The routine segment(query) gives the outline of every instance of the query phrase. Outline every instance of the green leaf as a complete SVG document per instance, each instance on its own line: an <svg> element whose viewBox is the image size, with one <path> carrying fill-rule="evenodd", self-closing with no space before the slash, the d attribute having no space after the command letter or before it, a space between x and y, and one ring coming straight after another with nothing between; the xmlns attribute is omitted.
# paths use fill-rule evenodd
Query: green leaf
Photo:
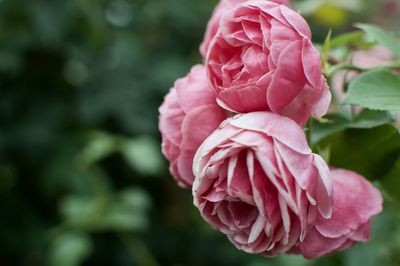
<svg viewBox="0 0 400 266"><path fill-rule="evenodd" d="M369 129L381 126L386 124L390 124L394 121L392 115L385 111L377 111L365 109L356 117L352 120L341 115L337 114L331 114L324 117L324 120L316 119L313 120L311 136L311 144L314 145L325 139L330 136L343 131L350 128L359 129ZM327 151L318 147L318 153L322 155L329 151Z"/></svg>
<svg viewBox="0 0 400 266"><path fill-rule="evenodd" d="M148 194L144 191L139 189L128 189L118 194L111 207L102 217L101 224L102 229L123 230L141 230L147 227L148 223L147 212L150 206L150 198Z"/></svg>
<svg viewBox="0 0 400 266"><path fill-rule="evenodd" d="M344 130L348 127L349 123L349 121L345 118L339 115L329 115L325 117L328 121L323 123L316 120L313 122L311 136L311 144L315 144L329 136Z"/></svg>
<svg viewBox="0 0 400 266"><path fill-rule="evenodd" d="M400 153L400 135L397 129L389 125L385 125L371 129L348 129L330 136L319 143L320 148L324 148L330 145L331 151L330 164L335 167L349 169L357 172L371 179L379 179L386 175L392 168Z"/></svg>
<svg viewBox="0 0 400 266"><path fill-rule="evenodd" d="M163 160L160 154L160 148L158 143L151 138L147 137L142 137L132 140L126 140L121 143L121 152L131 167L140 173L146 175L155 175L161 172L161 170L163 167Z"/></svg>
<svg viewBox="0 0 400 266"><path fill-rule="evenodd" d="M344 104L356 104L370 109L387 111L394 110L400 110L400 77L394 74L390 71L386 69L377 69L366 72L360 75L349 84L349 89Z"/></svg>
<svg viewBox="0 0 400 266"><path fill-rule="evenodd" d="M322 57L326 59L329 54L329 52L331 47L331 43L332 29L330 29L324 42L323 49Z"/></svg>
<svg viewBox="0 0 400 266"><path fill-rule="evenodd" d="M350 128L371 128L380 126L388 123L393 121L392 117L388 112L382 111L378 111L365 109L365 110L358 115L349 125Z"/></svg>
<svg viewBox="0 0 400 266"><path fill-rule="evenodd" d="M133 212L125 207L126 206L116 204L109 212L105 213L101 222L101 230L127 231L138 230L142 230L147 227L148 223L147 217L143 214L137 211Z"/></svg>
<svg viewBox="0 0 400 266"><path fill-rule="evenodd" d="M88 165L95 163L105 158L115 152L116 146L116 142L114 137L108 134L104 133L97 132L91 135L91 139L87 146L83 150L80 155L81 160Z"/></svg>
<svg viewBox="0 0 400 266"><path fill-rule="evenodd" d="M146 210L150 208L151 204L151 199L147 192L141 189L137 188L130 188L123 191L121 191L118 195L118 199L121 203L130 208L134 208Z"/></svg>
<svg viewBox="0 0 400 266"><path fill-rule="evenodd" d="M322 64L325 70L328 69L329 64L328 63L329 55L331 47L331 43L330 45L331 40L332 30L330 29L325 40L322 50L321 57Z"/></svg>
<svg viewBox="0 0 400 266"><path fill-rule="evenodd" d="M150 198L145 191L138 189L129 189L124 191L123 191L112 197L101 196L92 198L91 197L75 196L67 198L63 203L61 209L66 222L70 226L88 231L121 230L142 230L148 225L147 211L150 206Z"/></svg>
<svg viewBox="0 0 400 266"><path fill-rule="evenodd" d="M318 152L318 153L324 160L328 165L330 161L331 151L331 146L327 145L329 146L324 147L326 148L320 149L322 148L317 148Z"/></svg>
<svg viewBox="0 0 400 266"><path fill-rule="evenodd" d="M342 34L333 38L332 38L330 43L331 47L337 47L347 45L353 43L357 43L361 41L364 35L362 32L358 31L356 32L354 32Z"/></svg>
<svg viewBox="0 0 400 266"><path fill-rule="evenodd" d="M103 197L99 197L95 198L79 196L72 196L65 199L62 203L61 207L61 211L64 217L65 222L69 225L75 227L87 230L92 230L96 228L108 203L108 199Z"/></svg>
<svg viewBox="0 0 400 266"><path fill-rule="evenodd" d="M359 28L369 35L374 40L387 48L394 54L398 57L400 58L400 46L399 44L394 37L380 28L376 26L367 24L366 24L359 23L354 25Z"/></svg>
<svg viewBox="0 0 400 266"><path fill-rule="evenodd" d="M387 175L383 178L381 182L382 186L385 191L390 197L398 202L400 202L400 155L393 167Z"/></svg>
<svg viewBox="0 0 400 266"><path fill-rule="evenodd" d="M324 2L312 0L305 0L307 1L296 2L294 3L296 11L297 10L301 10L301 13L306 16L308 16L314 13L323 3Z"/></svg>
<svg viewBox="0 0 400 266"><path fill-rule="evenodd" d="M83 260L89 256L92 251L93 247L91 240L87 234L72 232L67 232L57 236L53 241L50 252L49 257L49 266L77 266L82 265Z"/></svg>

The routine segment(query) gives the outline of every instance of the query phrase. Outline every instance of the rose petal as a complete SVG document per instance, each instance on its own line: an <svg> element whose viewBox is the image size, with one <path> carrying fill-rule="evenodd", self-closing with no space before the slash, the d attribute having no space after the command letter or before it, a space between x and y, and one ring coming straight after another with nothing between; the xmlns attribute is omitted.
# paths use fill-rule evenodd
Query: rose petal
<svg viewBox="0 0 400 266"><path fill-rule="evenodd" d="M295 41L282 52L279 57L277 67L267 91L267 102L272 111L279 112L297 96L305 86L306 80L303 73L303 69L301 59L301 41Z"/></svg>
<svg viewBox="0 0 400 266"><path fill-rule="evenodd" d="M361 225L365 223L373 216L382 211L382 198L380 192L375 188L363 177L351 171L341 169L331 170L330 176L333 182L333 192L334 198L333 211L333 215L331 219L318 219L317 230L324 236L332 238L347 234L351 231L358 229Z"/></svg>

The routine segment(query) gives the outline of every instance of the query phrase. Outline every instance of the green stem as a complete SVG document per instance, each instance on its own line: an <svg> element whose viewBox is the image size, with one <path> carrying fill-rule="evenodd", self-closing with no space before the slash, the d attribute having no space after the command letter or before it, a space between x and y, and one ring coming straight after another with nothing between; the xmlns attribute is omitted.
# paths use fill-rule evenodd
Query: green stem
<svg viewBox="0 0 400 266"><path fill-rule="evenodd" d="M359 72L362 72L371 70L378 67L363 68L356 66L352 64L346 63L341 63L343 64L338 64L333 66L327 71L327 75L330 77L338 71L343 70L351 70ZM400 61L396 61L389 64L380 66L379 67L380 68L399 69L400 69Z"/></svg>

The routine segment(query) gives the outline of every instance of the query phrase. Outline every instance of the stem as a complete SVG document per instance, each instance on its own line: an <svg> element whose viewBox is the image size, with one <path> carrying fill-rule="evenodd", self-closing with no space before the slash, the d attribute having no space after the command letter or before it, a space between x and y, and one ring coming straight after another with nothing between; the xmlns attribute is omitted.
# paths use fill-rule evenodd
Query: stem
<svg viewBox="0 0 400 266"><path fill-rule="evenodd" d="M335 65L328 69L327 74L330 77L337 72L341 70L352 70L360 72L362 72L364 69L358 67L354 65L346 63L343 63Z"/></svg>
<svg viewBox="0 0 400 266"><path fill-rule="evenodd" d="M356 66L352 64L346 63L341 63L343 64L338 64L333 66L328 70L327 75L330 77L338 71L341 70L351 70L355 71L360 72L368 71L373 69L378 68L378 67L364 68ZM379 66L379 69L380 68L399 69L400 69L400 61L395 61L391 63L386 65Z"/></svg>

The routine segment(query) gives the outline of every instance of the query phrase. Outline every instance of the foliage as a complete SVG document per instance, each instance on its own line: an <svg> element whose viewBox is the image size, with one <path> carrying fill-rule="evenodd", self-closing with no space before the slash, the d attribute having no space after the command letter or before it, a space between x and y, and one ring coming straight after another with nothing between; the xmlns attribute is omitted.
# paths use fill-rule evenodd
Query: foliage
<svg viewBox="0 0 400 266"><path fill-rule="evenodd" d="M400 235L399 198L400 192L400 143L398 131L393 126L393 115L387 111L399 106L397 98L386 99L386 89L398 96L398 75L387 70L373 70L361 75L350 84L348 103L356 103L372 109L353 116L350 108L321 120L313 120L310 128L314 149L328 156L332 165L356 170L374 181L386 196L385 213L374 221L374 233L371 242L317 261L308 261L296 256L285 256L269 259L248 255L238 251L223 237L204 223L192 205L191 191L179 189L171 177L159 151L160 141L157 128L158 105L175 79L184 75L193 64L200 62L198 48L206 23L217 0L100 0L43 1L3 0L0 4L0 211L0 265L38 265L63 266L86 265L301 265L399 265ZM358 32L339 35L350 30L350 23L357 21L368 22L370 10L378 10L376 1L347 1L335 5L335 20L324 21L333 1L319 1L329 5L308 8L308 13L316 41L323 42L329 27L335 26L329 43L324 50L327 72L347 67L329 62L331 55L342 60L354 48L370 46L382 40L394 50L393 37L372 38ZM355 97L376 97L372 106ZM318 1L296 1L300 9L302 4Z"/></svg>

